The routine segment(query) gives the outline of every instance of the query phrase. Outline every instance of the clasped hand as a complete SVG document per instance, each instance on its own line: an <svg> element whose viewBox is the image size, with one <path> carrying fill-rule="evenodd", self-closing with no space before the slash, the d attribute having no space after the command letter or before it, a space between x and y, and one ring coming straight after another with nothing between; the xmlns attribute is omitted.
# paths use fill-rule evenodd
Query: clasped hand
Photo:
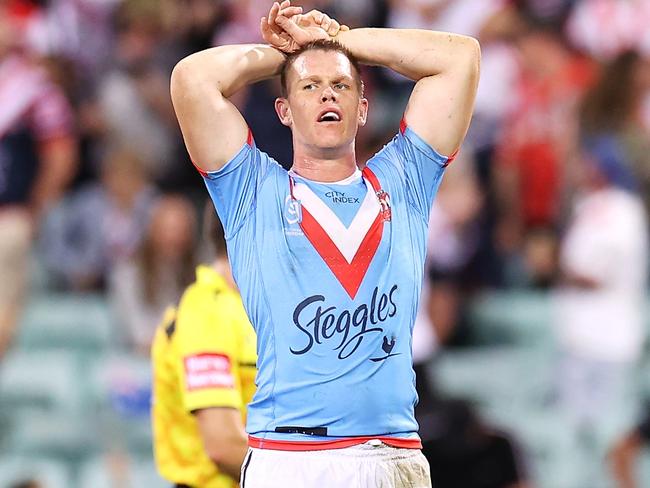
<svg viewBox="0 0 650 488"><path fill-rule="evenodd" d="M306 14L302 14L302 6L292 6L290 0L286 0L281 3L274 2L267 17L262 17L260 24L261 33L265 42L279 50L286 53L292 53L308 43L321 39L325 40L334 38L339 32L349 30L348 26L339 24L336 20L317 10L312 10Z"/></svg>

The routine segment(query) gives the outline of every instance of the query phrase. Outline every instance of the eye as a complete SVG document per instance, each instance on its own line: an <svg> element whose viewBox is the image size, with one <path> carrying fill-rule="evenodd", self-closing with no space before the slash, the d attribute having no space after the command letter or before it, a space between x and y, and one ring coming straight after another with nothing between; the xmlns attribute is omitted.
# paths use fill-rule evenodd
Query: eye
<svg viewBox="0 0 650 488"><path fill-rule="evenodd" d="M312 83L308 84L303 87L303 90L312 90L316 88L316 84Z"/></svg>
<svg viewBox="0 0 650 488"><path fill-rule="evenodd" d="M349 88L349 85L348 85L344 83L340 82L341 83L336 83L334 86L335 89L340 90L344 90Z"/></svg>

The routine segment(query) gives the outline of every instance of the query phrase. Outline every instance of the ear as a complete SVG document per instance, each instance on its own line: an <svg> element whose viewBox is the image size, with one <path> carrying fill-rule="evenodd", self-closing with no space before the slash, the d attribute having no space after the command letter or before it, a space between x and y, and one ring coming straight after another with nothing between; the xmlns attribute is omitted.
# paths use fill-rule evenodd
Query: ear
<svg viewBox="0 0 650 488"><path fill-rule="evenodd" d="M277 98L275 101L275 110L279 118L280 122L284 125L288 127L292 127L292 122L291 111L287 99L283 98Z"/></svg>
<svg viewBox="0 0 650 488"><path fill-rule="evenodd" d="M360 99L359 107L358 120L359 126L365 126L366 122L367 122L368 108L368 101L365 97Z"/></svg>

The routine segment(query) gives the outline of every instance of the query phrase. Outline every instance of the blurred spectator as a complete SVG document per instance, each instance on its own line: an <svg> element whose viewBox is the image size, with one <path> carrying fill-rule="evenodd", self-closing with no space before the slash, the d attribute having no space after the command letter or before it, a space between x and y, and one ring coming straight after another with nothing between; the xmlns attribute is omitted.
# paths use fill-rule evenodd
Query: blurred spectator
<svg viewBox="0 0 650 488"><path fill-rule="evenodd" d="M27 287L28 265L33 229L44 209L58 199L73 176L77 161L71 110L62 92L51 80L39 64L18 49L19 38L16 19L4 1L0 6L0 224L2 238L0 242L0 348L0 356L10 342Z"/></svg>
<svg viewBox="0 0 650 488"><path fill-rule="evenodd" d="M182 55L188 55L195 52L212 47L215 34L226 24L228 12L227 2L223 0L182 0L174 3L177 7L174 13L175 27L173 34L177 35L177 41L182 45Z"/></svg>
<svg viewBox="0 0 650 488"><path fill-rule="evenodd" d="M357 0L353 1L341 0L314 1L316 9L326 12L332 17L337 19L343 24L347 25L351 28L357 28L362 26L373 27L385 27L389 6L388 4L390 0Z"/></svg>
<svg viewBox="0 0 650 488"><path fill-rule="evenodd" d="M515 443L507 434L492 429L483 423L471 406L463 400L439 400L426 415L419 417L423 447L422 451L429 462L431 470L432 486L439 488L526 488L527 484L527 476L521 461L521 453Z"/></svg>
<svg viewBox="0 0 650 488"><path fill-rule="evenodd" d="M104 288L109 270L118 262L131 258L141 242L155 197L156 192L148 180L142 163L130 148L115 149L107 155L102 165L99 183L91 183L71 194L49 212L43 228L41 237L44 262L59 287L78 291Z"/></svg>
<svg viewBox="0 0 650 488"><path fill-rule="evenodd" d="M463 322L462 312L465 308L464 304L481 279L475 265L480 243L479 215L483 201L471 161L464 157L464 153L453 163L453 167L447 174L432 208L429 222L428 263L427 272L431 285L427 288L428 296L425 301L439 341L444 344L450 340L457 340L464 332L458 329L459 324Z"/></svg>
<svg viewBox="0 0 650 488"><path fill-rule="evenodd" d="M104 121L108 144L133 148L141 159L150 165L146 169L156 182L163 183L169 179L179 161L181 139L173 113L168 87L172 64L178 56L163 49L165 29L163 11L157 3L140 0L125 0L116 13L116 36L113 67L102 79L98 89L98 101Z"/></svg>
<svg viewBox="0 0 650 488"><path fill-rule="evenodd" d="M532 16L525 12L521 17L521 30L516 40L521 72L515 93L516 103L506 120L506 124L497 149L494 173L499 219L496 230L496 241L500 251L506 255L515 255L523 249L532 249L536 253L545 253L547 258L525 256L533 267L538 262L549 262L554 251L555 243L553 238L559 219L564 186L563 169L575 152L577 137L577 105L593 77L593 66L589 61L573 52L561 36L561 24ZM546 268L531 271L530 280L535 284L547 284L552 270ZM525 246L526 239L537 240L531 245Z"/></svg>
<svg viewBox="0 0 650 488"><path fill-rule="evenodd" d="M431 366L435 368L435 360L430 364L426 364L450 339L458 334L457 327L461 319L463 306L476 279L471 277L479 243L478 221L482 198L471 163L462 153L446 176L430 214L425 280L413 334L413 354L416 385L419 400L415 410L423 445L423 452L430 464L433 487L442 488L522 488L526 486L526 477L517 447L509 435L491 428L481 420L472 407L465 401L445 398L437 391L430 375Z"/></svg>
<svg viewBox="0 0 650 488"><path fill-rule="evenodd" d="M482 58L481 65L481 77L477 94L473 119L468 136L468 145L477 152L478 175L482 186L489 185L492 153L506 116L510 113L516 100L512 95L518 82L519 66L516 50L512 44L512 39L519 27L519 17L515 8L507 2L492 1L489 10L494 13L482 17L483 23L473 26L474 31L470 33L478 37L481 43Z"/></svg>
<svg viewBox="0 0 650 488"><path fill-rule="evenodd" d="M636 488L642 484L637 480L635 467L644 447L648 446L650 442L650 410L647 410L646 415L639 424L619 438L613 446L610 452L610 466L615 482L615 488Z"/></svg>
<svg viewBox="0 0 650 488"><path fill-rule="evenodd" d="M578 186L580 194L575 203L573 214L561 246L560 266L564 284L557 292L555 325L561 352L561 369L558 373L560 406L578 431L589 433L601 441L619 430L634 406L630 400L632 369L640 355L644 341L643 308L646 286L648 244L646 215L640 198L629 189L635 184L624 162L622 151L613 138L602 137L588 140L583 144L583 159ZM598 458L589 463L601 463Z"/></svg>
<svg viewBox="0 0 650 488"><path fill-rule="evenodd" d="M446 403L439 396L430 373L431 366L435 364L435 357L455 333L459 320L462 298L458 278L474 253L477 242L471 228L480 204L480 197L473 174L467 160L461 154L454 162L441 186L430 213L424 278L419 305L414 324L412 341L414 370L416 374L416 386L418 401L415 410L416 418L420 426L420 434L424 441L437 442L439 425L430 419L445 415Z"/></svg>
<svg viewBox="0 0 650 488"><path fill-rule="evenodd" d="M584 50L594 57L605 61L613 59L622 53L629 50L640 50L650 56L650 4L650 0L589 0L577 2L568 24L567 32L572 42L579 48Z"/></svg>
<svg viewBox="0 0 650 488"><path fill-rule="evenodd" d="M152 211L152 216L143 241L134 258L117 264L113 270L109 279L109 294L119 321L126 330L128 343L137 351L144 355L148 355L156 327L167 306L171 303L177 303L184 289L194 278L196 235L196 218L194 209L187 199L179 195L167 195L158 200Z"/></svg>
<svg viewBox="0 0 650 488"><path fill-rule="evenodd" d="M646 211L650 211L650 121L645 118L644 103L650 94L650 58L643 58L637 51L628 51L621 54L605 66L598 82L586 95L581 110L581 129L585 136L607 135L615 139L625 155L625 162L629 164L633 174L640 188L646 207Z"/></svg>
<svg viewBox="0 0 650 488"><path fill-rule="evenodd" d="M261 42L261 38L259 26L259 20L267 14L269 2L262 0L239 0L234 2L229 2L229 15L228 22L217 32L213 41L213 45L219 45Z"/></svg>
<svg viewBox="0 0 650 488"><path fill-rule="evenodd" d="M30 50L44 56L53 56L66 59L73 63L76 75L86 84L95 83L107 68L111 51L106 48L112 40L113 33L110 19L113 12L121 0L51 0L45 1L31 0L22 3L34 5L25 23L25 31L26 43Z"/></svg>
<svg viewBox="0 0 650 488"><path fill-rule="evenodd" d="M392 0L390 4L389 23L391 27L403 27L441 30L469 35L476 35L487 18L499 10L506 0L408 0L404 1Z"/></svg>

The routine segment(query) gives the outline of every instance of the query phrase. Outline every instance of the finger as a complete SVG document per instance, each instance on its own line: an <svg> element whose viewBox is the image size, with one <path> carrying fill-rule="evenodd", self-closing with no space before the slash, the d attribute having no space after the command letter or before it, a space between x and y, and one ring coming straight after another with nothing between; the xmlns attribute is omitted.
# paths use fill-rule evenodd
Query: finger
<svg viewBox="0 0 650 488"><path fill-rule="evenodd" d="M324 14L323 13L323 18L321 23L320 24L321 28L327 32L329 29L331 25L332 19L328 16Z"/></svg>
<svg viewBox="0 0 650 488"><path fill-rule="evenodd" d="M275 1L269 12L268 20L268 24L270 25L274 25L278 13L280 9L280 5L276 2Z"/></svg>
<svg viewBox="0 0 650 488"><path fill-rule="evenodd" d="M263 39L267 42L269 42L268 35L269 37L269 32L271 31L270 27L267 21L267 17L262 17L260 21L260 30L262 34Z"/></svg>
<svg viewBox="0 0 650 488"><path fill-rule="evenodd" d="M298 6L292 6L280 10L278 14L283 16L287 18L291 18L302 13L302 7Z"/></svg>
<svg viewBox="0 0 650 488"><path fill-rule="evenodd" d="M264 41L271 45L276 45L278 40L278 36L267 23L267 18L263 17L260 22L260 26L262 37Z"/></svg>
<svg viewBox="0 0 650 488"><path fill-rule="evenodd" d="M315 9L310 10L305 16L313 20L316 24L320 25L323 19L323 13Z"/></svg>
<svg viewBox="0 0 650 488"><path fill-rule="evenodd" d="M305 31L296 24L289 19L281 15L276 18L276 23L288 34L298 43L304 41L305 37Z"/></svg>
<svg viewBox="0 0 650 488"><path fill-rule="evenodd" d="M290 0L285 0L281 3L280 4L280 8L283 9L288 7L289 5L290 7Z"/></svg>
<svg viewBox="0 0 650 488"><path fill-rule="evenodd" d="M350 27L344 24L340 26L340 31L349 31L350 29Z"/></svg>
<svg viewBox="0 0 650 488"><path fill-rule="evenodd" d="M272 46L277 48L282 49L285 44L287 44L287 35L279 26L275 25L273 27L268 25L266 18L263 18L260 23L262 34L263 40Z"/></svg>
<svg viewBox="0 0 650 488"><path fill-rule="evenodd" d="M331 36L333 36L337 34L340 28L340 24L334 19L330 17L325 15L326 18L324 20L322 25L320 26Z"/></svg>
<svg viewBox="0 0 650 488"><path fill-rule="evenodd" d="M272 31L276 34L281 34L281 29L275 22L275 20L279 11L279 5L276 1L270 10L269 17L265 20Z"/></svg>

